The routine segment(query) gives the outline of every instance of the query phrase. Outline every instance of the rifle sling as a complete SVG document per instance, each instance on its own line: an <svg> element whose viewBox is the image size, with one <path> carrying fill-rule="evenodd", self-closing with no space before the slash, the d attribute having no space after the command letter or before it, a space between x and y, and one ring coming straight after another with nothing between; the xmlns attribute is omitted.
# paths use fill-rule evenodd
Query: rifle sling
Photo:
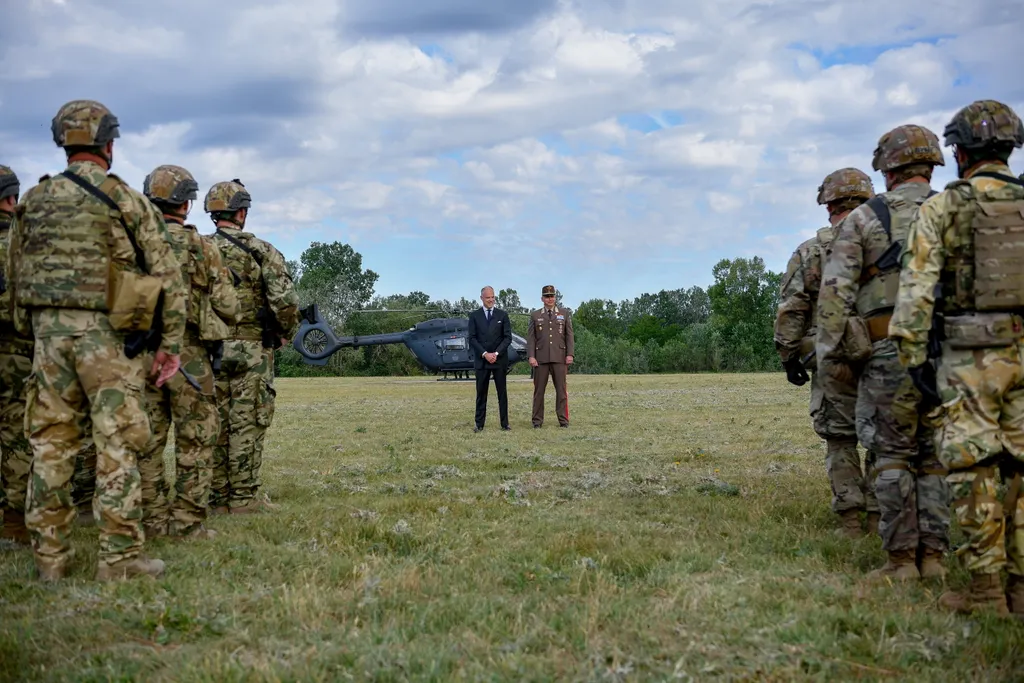
<svg viewBox="0 0 1024 683"><path fill-rule="evenodd" d="M60 174L118 213L117 217L124 230L135 253L136 263L142 272L148 274L148 270L146 266L145 256L138 244L134 234L127 224L119 206L109 195L71 171L66 170Z"/></svg>

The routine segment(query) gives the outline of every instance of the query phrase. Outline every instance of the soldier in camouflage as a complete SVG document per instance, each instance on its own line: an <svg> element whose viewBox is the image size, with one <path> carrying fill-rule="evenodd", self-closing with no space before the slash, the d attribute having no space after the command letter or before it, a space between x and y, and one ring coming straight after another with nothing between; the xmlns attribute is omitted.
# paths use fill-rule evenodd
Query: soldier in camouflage
<svg viewBox="0 0 1024 683"><path fill-rule="evenodd" d="M204 205L217 227L214 238L226 265L234 272L240 308L239 322L232 327L224 346L222 368L214 378L222 429L215 450L210 505L216 513L248 514L271 508L269 502L255 497L261 485L260 475L265 434L272 420L274 408L274 352L298 326L298 299L282 255L273 246L243 229L251 202L250 194L238 180L216 183L208 192Z"/></svg>
<svg viewBox="0 0 1024 683"><path fill-rule="evenodd" d="M152 435L147 447L139 459L146 537L168 534L175 537L212 538L217 533L203 525L207 515L207 497L212 476L212 452L221 426L216 404L210 353L227 337L228 326L238 323L239 306L230 275L212 238L200 235L195 226L185 223L192 201L197 199L198 184L186 169L172 165L162 165L153 170L144 181L143 192L160 210L170 236L170 244L188 289L186 304L186 324L179 371L160 388L151 381L147 383L146 400ZM172 420L175 426L175 493L173 502L169 501L163 456Z"/></svg>
<svg viewBox="0 0 1024 683"><path fill-rule="evenodd" d="M882 136L874 153L873 168L884 175L886 190L852 212L842 224L824 268L822 288L818 303L817 355L822 361L861 362L856 411L857 435L863 447L876 455L874 486L881 514L879 533L888 558L884 566L870 574L873 579L891 577L899 580L945 577L942 559L948 547L949 520L948 493L944 471L935 454L934 429L923 420L922 397L897 358L895 345L887 337L899 281L899 256L911 222L923 201L933 193L929 185L934 166L945 164L936 135L927 129L916 125L903 125ZM866 329L871 345L867 360L845 358L844 339L849 332Z"/></svg>
<svg viewBox="0 0 1024 683"><path fill-rule="evenodd" d="M797 248L790 259L780 287L780 300L774 334L775 344L790 382L801 387L808 379L807 368L811 369L811 392L810 413L816 433L826 441L826 467L832 492L832 510L841 518L839 533L854 538L862 536L860 514L866 512L868 530L872 533L877 528L878 510L870 480L872 458L870 450L864 463L870 477L865 481L857 448L854 414L857 392L857 382L847 366L828 366L820 368L813 353L817 322L817 304L820 288L823 259L835 236L837 227L852 210L874 196L870 178L858 169L844 168L829 174L819 188L818 203L828 208L830 224Z"/></svg>
<svg viewBox="0 0 1024 683"><path fill-rule="evenodd" d="M32 365L33 343L30 335L19 333L15 328L12 308L5 275L0 273L3 292L0 296L0 449L0 509L3 515L3 525L0 536L21 545L29 545L29 536L24 516L32 451L24 434L25 390ZM19 179L11 169L0 165L0 258L5 262L10 228L20 193Z"/></svg>
<svg viewBox="0 0 1024 683"><path fill-rule="evenodd" d="M896 342L900 359L920 393L939 407L939 459L947 469L953 513L967 539L956 551L972 578L966 591L948 591L939 598L940 606L963 613L990 609L1024 618L1024 496L1020 496L1024 450L1024 273L1024 183L1011 173L1007 162L1014 149L1024 145L1024 127L1016 114L1003 103L985 99L971 104L957 112L944 130L945 144L953 147L960 179L949 184L944 191L924 202L909 232L889 334ZM998 496L996 466L1010 483L1004 497ZM1005 591L1000 577L1004 569L1010 574ZM1010 456L999 462L1004 449Z"/></svg>
<svg viewBox="0 0 1024 683"><path fill-rule="evenodd" d="M33 453L26 517L40 577L49 582L66 576L73 553L68 538L75 513L68 486L83 441L82 424L74 416L89 413L97 456L97 483L93 506L99 522L99 581L164 573L164 562L141 555L144 538L137 457L149 439L149 425L142 402L147 369L161 385L177 371L185 320L185 292L180 269L169 248L170 235L150 201L109 172L119 122L107 108L96 101L78 100L65 104L51 122L54 142L65 149L69 167L57 177L46 178L26 193L15 214L6 269L15 305L29 309L34 340L33 379L28 391L25 428ZM164 331L151 368L145 366L140 355L126 356L126 346L143 338L153 323L161 323ZM162 294L162 313L156 313Z"/></svg>

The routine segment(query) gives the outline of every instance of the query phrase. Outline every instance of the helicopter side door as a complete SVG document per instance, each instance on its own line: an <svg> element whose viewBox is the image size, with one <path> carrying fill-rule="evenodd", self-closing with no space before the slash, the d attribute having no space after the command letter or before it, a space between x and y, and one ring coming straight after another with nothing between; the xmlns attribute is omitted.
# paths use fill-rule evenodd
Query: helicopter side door
<svg viewBox="0 0 1024 683"><path fill-rule="evenodd" d="M453 335L438 340L435 342L439 349L443 367L456 366L472 366L467 338L464 336Z"/></svg>

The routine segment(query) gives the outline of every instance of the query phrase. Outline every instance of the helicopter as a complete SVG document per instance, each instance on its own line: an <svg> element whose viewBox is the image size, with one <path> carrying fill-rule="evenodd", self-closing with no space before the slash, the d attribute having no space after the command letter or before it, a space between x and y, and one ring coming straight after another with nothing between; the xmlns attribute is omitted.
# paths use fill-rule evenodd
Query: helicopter
<svg viewBox="0 0 1024 683"><path fill-rule="evenodd" d="M434 374L444 373L438 381L449 380L452 374L455 380L470 380L474 369L474 361L468 339L468 318L460 317L437 318L421 322L402 332L338 337L320 314L318 306L314 303L300 311L300 325L293 338L292 345L307 365L324 366L331 355L341 349L386 344L404 344L413 353L424 368ZM507 375L514 364L527 359L527 339L512 333L512 341L507 351L508 356Z"/></svg>

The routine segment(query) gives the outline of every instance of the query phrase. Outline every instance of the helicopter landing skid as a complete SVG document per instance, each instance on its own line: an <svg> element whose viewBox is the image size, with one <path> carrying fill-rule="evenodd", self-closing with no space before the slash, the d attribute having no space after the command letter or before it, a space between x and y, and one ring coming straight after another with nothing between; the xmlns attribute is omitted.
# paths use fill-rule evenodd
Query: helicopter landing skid
<svg viewBox="0 0 1024 683"><path fill-rule="evenodd" d="M470 370L446 370L441 372L443 372L444 376L437 379L437 381L468 381L476 379L470 376ZM450 374L455 374L454 378L448 376Z"/></svg>

